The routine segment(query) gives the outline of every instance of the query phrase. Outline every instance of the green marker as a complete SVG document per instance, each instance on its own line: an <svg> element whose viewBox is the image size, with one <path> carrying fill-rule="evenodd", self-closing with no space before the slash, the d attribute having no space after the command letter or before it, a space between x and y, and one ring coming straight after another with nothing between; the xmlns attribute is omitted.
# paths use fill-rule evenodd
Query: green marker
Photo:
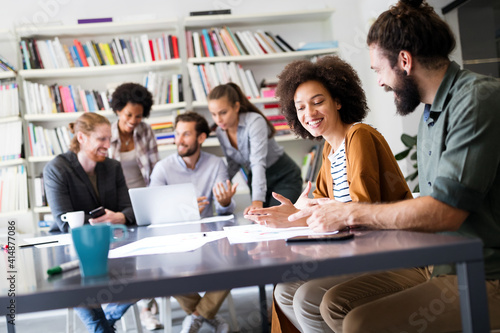
<svg viewBox="0 0 500 333"><path fill-rule="evenodd" d="M79 267L79 260L76 260L69 262L61 264L61 265L50 268L47 270L47 274L49 275L53 275L57 274L70 270L74 269Z"/></svg>

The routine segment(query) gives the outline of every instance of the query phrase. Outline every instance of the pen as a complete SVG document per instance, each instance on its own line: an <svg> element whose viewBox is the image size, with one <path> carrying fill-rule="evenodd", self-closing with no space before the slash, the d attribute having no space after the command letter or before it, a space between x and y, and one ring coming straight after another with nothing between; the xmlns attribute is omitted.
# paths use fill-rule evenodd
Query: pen
<svg viewBox="0 0 500 333"><path fill-rule="evenodd" d="M47 270L47 274L49 275L53 275L57 274L70 270L74 269L79 267L79 260L76 260L69 262L61 264L61 265L50 268Z"/></svg>
<svg viewBox="0 0 500 333"><path fill-rule="evenodd" d="M25 244L18 246L21 248L26 247L30 247L34 246L48 244L55 243L59 242L56 240L52 240L54 241L41 242L39 243Z"/></svg>

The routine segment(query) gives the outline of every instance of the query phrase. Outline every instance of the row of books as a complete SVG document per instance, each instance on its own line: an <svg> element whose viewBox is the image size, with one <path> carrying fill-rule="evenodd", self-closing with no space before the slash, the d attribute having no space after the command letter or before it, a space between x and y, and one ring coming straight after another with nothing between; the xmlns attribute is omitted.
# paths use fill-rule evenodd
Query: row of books
<svg viewBox="0 0 500 333"><path fill-rule="evenodd" d="M317 144L313 146L309 152L304 156L302 166L302 178L305 182L309 181L314 182L316 178L322 163L321 161L322 157L323 143Z"/></svg>
<svg viewBox="0 0 500 333"><path fill-rule="evenodd" d="M74 39L72 45L62 44L57 36L52 40L47 40L28 38L20 40L20 47L23 63L23 69L53 69L77 67L89 67L120 64L142 63L179 58L178 44L178 40L176 36L163 34L161 37L149 39L146 33L139 36L130 37L126 39L115 37L108 43L96 42L92 40L84 42Z"/></svg>
<svg viewBox="0 0 500 333"><path fill-rule="evenodd" d="M37 126L30 122L28 126L28 131L30 155L36 157L51 156L55 156L67 151L69 148L73 134L71 134L66 126L60 126L53 129L45 128L42 126Z"/></svg>
<svg viewBox="0 0 500 333"><path fill-rule="evenodd" d="M6 58L1 55L0 56L0 71L11 71L15 72L16 71L14 66L12 65L11 64Z"/></svg>
<svg viewBox="0 0 500 333"><path fill-rule="evenodd" d="M279 103L267 103L269 104L264 104L261 110L266 117L273 125L276 131L276 136L282 135L286 135L291 133L290 127L287 122L285 116L280 113L279 107Z"/></svg>
<svg viewBox="0 0 500 333"><path fill-rule="evenodd" d="M233 62L226 63L222 62L216 63L209 63L197 65L189 63L187 65L191 81L192 90L196 101L205 102L207 101L206 97L213 88L221 84L232 82L240 86L242 90L248 98L259 98L261 95L253 74L251 70L244 70L240 64Z"/></svg>
<svg viewBox="0 0 500 333"><path fill-rule="evenodd" d="M28 210L27 180L27 176L26 167L23 165L1 168L0 169L0 212L8 212L24 210Z"/></svg>
<svg viewBox="0 0 500 333"><path fill-rule="evenodd" d="M22 122L19 120L10 122L0 123L0 132L1 136L0 143L0 160L2 161L16 159L21 157L22 151Z"/></svg>
<svg viewBox="0 0 500 333"><path fill-rule="evenodd" d="M110 107L107 95L105 91L86 90L78 86L71 85L67 86L63 86L55 84L49 86L37 82L23 81L26 109L26 114L46 114L68 112L108 110Z"/></svg>
<svg viewBox="0 0 500 333"><path fill-rule="evenodd" d="M275 53L292 52L296 50L278 35L274 35L270 32L259 30L254 32L246 31L236 31L233 33L229 27L225 26L221 28L211 28L210 30L204 29L200 32L194 31L186 31L187 53L189 57L210 57L271 54Z"/></svg>
<svg viewBox="0 0 500 333"><path fill-rule="evenodd" d="M171 74L170 80L166 75L155 72L150 72L144 77L143 84L153 95L153 103L157 105L160 104L179 103L184 101L184 96L182 82L182 74Z"/></svg>
<svg viewBox="0 0 500 333"><path fill-rule="evenodd" d="M14 82L10 83L5 83L0 85L0 118L2 117L15 116L19 115L19 105L18 84Z"/></svg>

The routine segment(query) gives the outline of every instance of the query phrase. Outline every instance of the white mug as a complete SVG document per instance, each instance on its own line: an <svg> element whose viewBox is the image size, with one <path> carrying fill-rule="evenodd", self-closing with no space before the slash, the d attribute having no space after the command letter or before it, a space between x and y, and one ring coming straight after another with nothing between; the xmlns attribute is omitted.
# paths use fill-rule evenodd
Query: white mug
<svg viewBox="0 0 500 333"><path fill-rule="evenodd" d="M84 222L85 215L84 211L76 211L74 212L69 212L62 215L61 214L61 219L62 221L67 222L72 229L78 227L83 226Z"/></svg>

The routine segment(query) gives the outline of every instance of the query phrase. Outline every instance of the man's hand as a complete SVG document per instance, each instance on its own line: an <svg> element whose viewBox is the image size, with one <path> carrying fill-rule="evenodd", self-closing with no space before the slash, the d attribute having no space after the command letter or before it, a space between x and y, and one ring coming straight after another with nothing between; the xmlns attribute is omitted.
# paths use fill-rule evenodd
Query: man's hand
<svg viewBox="0 0 500 333"><path fill-rule="evenodd" d="M236 189L239 183L231 184L230 180L226 180L226 186L221 182L217 183L213 188L213 193L216 199L222 207L227 207L231 203L231 199L234 195L236 193Z"/></svg>
<svg viewBox="0 0 500 333"><path fill-rule="evenodd" d="M207 197L203 196L202 197L198 197L197 199L200 215L202 212L209 203L207 200Z"/></svg>
<svg viewBox="0 0 500 333"><path fill-rule="evenodd" d="M306 218L305 219L308 226L315 232L328 232L341 230L348 226L347 223L349 216L349 214L346 209L348 205L357 205L355 204L348 204L342 203L326 198L322 198L318 199L313 199L309 201L309 206L302 209L289 217L289 221L294 221Z"/></svg>
<svg viewBox="0 0 500 333"><path fill-rule="evenodd" d="M124 224L125 224L126 220L125 216L123 213L119 212L114 212L110 210L106 209L105 210L105 214L99 217L95 218L91 218L90 217L89 222L92 226L93 225L101 223Z"/></svg>

